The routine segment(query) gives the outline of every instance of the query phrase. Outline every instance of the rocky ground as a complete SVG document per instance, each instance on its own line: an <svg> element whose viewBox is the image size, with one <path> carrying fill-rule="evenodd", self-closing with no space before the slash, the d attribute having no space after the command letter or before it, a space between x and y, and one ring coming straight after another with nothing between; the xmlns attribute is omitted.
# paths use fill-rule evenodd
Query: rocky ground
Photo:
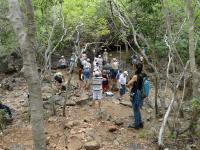
<svg viewBox="0 0 200 150"><path fill-rule="evenodd" d="M90 105L91 101L83 91L80 97L73 96L67 103L66 112L66 117L62 117L62 107L64 99L64 94L60 95L54 95L50 85L48 83L44 83L42 88L45 111L44 110L45 122L45 131L47 139L48 150L123 150L152 150L156 149L157 136L162 119L156 119L154 116L154 110L145 103L142 112L143 119L145 124L143 129L137 130L127 128L128 124L132 122L133 115L128 94L125 97L121 103L117 99L118 95L117 91L113 97L108 97L104 95L101 111ZM6 128L0 135L0 149L19 150L32 150L33 148L31 129L28 112L27 101L27 88L24 80L20 77L16 77L10 82L11 88L7 87L7 90L1 90L0 95L4 103L13 109L14 119L13 123ZM56 105L56 116L52 116L51 106L48 102L53 99ZM149 101L153 104L153 87ZM76 85L77 77L75 74L72 83Z"/></svg>

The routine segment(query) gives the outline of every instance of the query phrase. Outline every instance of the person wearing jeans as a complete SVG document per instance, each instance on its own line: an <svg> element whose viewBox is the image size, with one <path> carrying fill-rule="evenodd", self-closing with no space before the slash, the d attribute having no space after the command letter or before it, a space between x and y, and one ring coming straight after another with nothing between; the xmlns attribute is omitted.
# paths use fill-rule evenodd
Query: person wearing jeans
<svg viewBox="0 0 200 150"><path fill-rule="evenodd" d="M139 129L141 127L143 127L142 118L141 119L141 114L140 110L142 102L141 104L141 93L138 89L135 94L133 96L131 100L133 110L134 114L134 116L133 120L135 120L135 124L129 125L129 127L134 127L132 128Z"/></svg>
<svg viewBox="0 0 200 150"><path fill-rule="evenodd" d="M128 82L127 86L128 86L132 85L131 94L131 100L134 116L134 118L133 118L135 122L134 124L131 124L127 127L131 128L140 129L138 128L143 128L142 116L141 115L140 108L141 110L142 101L141 92L143 84L143 78L144 74L142 72L143 65L141 63L137 63L139 64L136 64L136 70L135 74L129 82Z"/></svg>

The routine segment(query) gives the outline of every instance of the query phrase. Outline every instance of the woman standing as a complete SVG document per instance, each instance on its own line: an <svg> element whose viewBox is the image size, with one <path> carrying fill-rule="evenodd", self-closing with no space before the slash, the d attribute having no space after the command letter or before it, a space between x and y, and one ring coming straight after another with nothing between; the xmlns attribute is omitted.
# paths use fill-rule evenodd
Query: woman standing
<svg viewBox="0 0 200 150"><path fill-rule="evenodd" d="M131 128L140 129L138 128L143 128L143 124L141 114L140 109L142 105L141 90L142 90L143 82L144 73L142 73L143 65L141 63L137 63L139 64L136 64L136 70L135 74L132 78L128 83L127 86L128 86L132 85L131 94L131 101L134 114L134 118L132 118L136 121L135 122L134 124L131 124L127 127Z"/></svg>

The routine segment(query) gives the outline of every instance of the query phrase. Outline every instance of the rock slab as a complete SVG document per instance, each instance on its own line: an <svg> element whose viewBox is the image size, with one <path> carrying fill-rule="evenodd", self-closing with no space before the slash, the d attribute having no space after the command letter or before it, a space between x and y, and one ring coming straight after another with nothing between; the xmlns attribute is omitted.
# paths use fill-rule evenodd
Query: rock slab
<svg viewBox="0 0 200 150"><path fill-rule="evenodd" d="M100 144L95 141L93 141L85 143L84 148L87 150L98 150L100 148Z"/></svg>

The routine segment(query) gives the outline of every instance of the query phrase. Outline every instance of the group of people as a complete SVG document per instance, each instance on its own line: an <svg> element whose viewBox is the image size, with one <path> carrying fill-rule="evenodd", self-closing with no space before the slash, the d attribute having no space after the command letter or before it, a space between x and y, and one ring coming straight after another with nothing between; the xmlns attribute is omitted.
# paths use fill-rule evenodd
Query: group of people
<svg viewBox="0 0 200 150"><path fill-rule="evenodd" d="M120 100L125 93L126 92L126 88L125 86L128 73L127 71L122 72L119 68L119 63L117 59L113 58L109 64L108 53L106 49L105 49L103 54L103 58L101 55L99 55L93 59L92 66L89 57L88 59L86 53L83 53L80 59L80 64L79 75L80 85L82 85L82 81L84 82L83 87L84 89L88 90L91 84L92 88L93 98L93 100L99 100L102 98L101 94L110 90L109 85L111 85L111 90L115 90L113 89L117 87L119 88ZM102 85L98 85L98 90L97 89L97 80L99 80L98 84L102 83L100 84ZM99 91L98 95L93 93L97 93L97 91Z"/></svg>
<svg viewBox="0 0 200 150"><path fill-rule="evenodd" d="M130 93L132 106L133 108L135 124L130 124L129 127L132 128L139 129L143 127L143 124L141 116L140 110L143 104L142 90L143 86L143 80L146 75L143 71L143 59L141 56L138 60L134 60L132 63L134 67L135 72L136 73L132 76L130 81L127 81L127 77L129 76L128 71L124 70L124 71L120 70L120 62L116 59L118 58L113 58L109 60L107 51L105 48L103 55L99 54L94 57L94 61L92 62L91 63L92 58L87 57L87 54L84 52L82 53L80 58L79 59L80 63L79 68L79 89L78 91L82 92L84 91L88 93L88 94L92 93L93 104L94 106L97 101L98 105L98 109L101 109L101 100L103 97L103 93L109 92L113 90L117 87L119 90L119 100L121 101L127 90L127 88L131 88ZM57 73L54 79L60 84L64 81L63 77L61 74ZM55 79L55 78L59 77L59 79Z"/></svg>
<svg viewBox="0 0 200 150"><path fill-rule="evenodd" d="M130 88L130 102L131 100L134 116L134 123L132 123L127 127L138 129L143 128L143 124L140 109L142 108L144 96L143 98L143 90L144 78L148 76L143 72L143 59L144 58L140 57L137 62L135 56L132 63L135 71L135 74L132 76L130 81L127 81L127 77L129 76L128 71L124 70L124 71L120 70L120 63L117 58L113 58L109 60L107 51L105 48L103 55L99 54L95 57L93 63L90 59L85 52L82 53L80 58L79 75L79 91L81 92L84 90L88 92L88 94L92 93L93 105L95 105L95 102L98 102L98 109L102 108L101 107L101 100L103 97L103 93L109 92L110 90L114 90L115 86L117 86L119 90L119 100L121 101L127 90L127 88ZM54 76L54 80L55 84L59 91L66 90L66 87L61 84L65 82L62 72L57 72ZM0 101L0 108L6 112L11 119L12 115L10 108L8 106L4 105ZM65 69L67 65L64 56L61 56L61 59L59 60L60 68ZM73 56L70 60L72 66L75 60L75 59ZM149 96L149 93L145 94Z"/></svg>
<svg viewBox="0 0 200 150"><path fill-rule="evenodd" d="M71 67L74 63L75 65L75 61L76 57L75 53L72 53L72 55L69 61L67 61L63 55L61 57L58 62L57 67L57 68L64 69L68 67Z"/></svg>

